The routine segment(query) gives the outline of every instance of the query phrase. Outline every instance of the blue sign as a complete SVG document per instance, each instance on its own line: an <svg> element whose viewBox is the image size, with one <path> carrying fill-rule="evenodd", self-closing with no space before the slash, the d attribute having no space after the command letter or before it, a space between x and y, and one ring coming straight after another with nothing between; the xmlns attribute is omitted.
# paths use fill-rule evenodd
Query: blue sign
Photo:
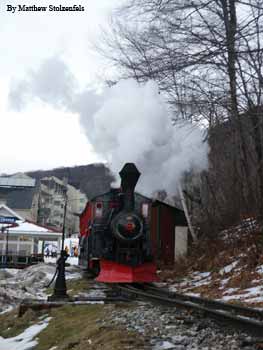
<svg viewBox="0 0 263 350"><path fill-rule="evenodd" d="M8 217L0 216L0 224L12 224L16 222L17 218L18 217Z"/></svg>

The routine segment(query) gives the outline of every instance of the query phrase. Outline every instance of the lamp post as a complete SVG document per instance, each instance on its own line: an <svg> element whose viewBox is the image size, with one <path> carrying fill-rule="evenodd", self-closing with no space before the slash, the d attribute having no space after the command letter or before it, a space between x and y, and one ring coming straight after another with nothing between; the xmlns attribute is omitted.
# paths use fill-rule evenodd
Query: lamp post
<svg viewBox="0 0 263 350"><path fill-rule="evenodd" d="M6 245L5 260L5 264L8 265L8 252L9 236L9 228L7 225L6 230Z"/></svg>
<svg viewBox="0 0 263 350"><path fill-rule="evenodd" d="M57 261L57 276L54 289L52 296L48 297L48 300L51 301L65 299L69 299L69 297L67 293L66 281L65 276L65 263L67 259L68 255L64 248L65 235L66 227L67 201L68 203L67 193L65 196L65 202L63 219L62 238L61 254Z"/></svg>
<svg viewBox="0 0 263 350"><path fill-rule="evenodd" d="M1 252L1 265L4 264L5 266L6 262L6 251L4 254L4 248ZM1 233L4 237L5 229L5 228L2 224L1 229Z"/></svg>
<svg viewBox="0 0 263 350"><path fill-rule="evenodd" d="M8 263L8 254L9 234L9 228L12 227L17 226L16 222L18 219L17 217L5 216L0 216L0 224L2 225L1 228L1 232L3 235L6 230L6 243L4 260L4 264L7 265ZM6 226L3 226L4 225Z"/></svg>

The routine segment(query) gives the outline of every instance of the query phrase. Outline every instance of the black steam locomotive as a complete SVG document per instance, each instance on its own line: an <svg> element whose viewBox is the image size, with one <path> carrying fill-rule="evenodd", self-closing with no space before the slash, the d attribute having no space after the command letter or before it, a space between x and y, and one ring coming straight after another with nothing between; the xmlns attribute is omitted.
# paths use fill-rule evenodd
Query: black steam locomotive
<svg viewBox="0 0 263 350"><path fill-rule="evenodd" d="M121 182L121 189L112 189L110 192L100 195L89 201L83 214L80 219L80 230L81 234L80 243L80 253L79 262L81 266L98 274L97 280L103 282L149 282L157 280L156 275L156 267L151 252L150 225L150 212L151 200L134 192L135 187L140 176L139 172L133 163L126 163L120 172Z"/></svg>

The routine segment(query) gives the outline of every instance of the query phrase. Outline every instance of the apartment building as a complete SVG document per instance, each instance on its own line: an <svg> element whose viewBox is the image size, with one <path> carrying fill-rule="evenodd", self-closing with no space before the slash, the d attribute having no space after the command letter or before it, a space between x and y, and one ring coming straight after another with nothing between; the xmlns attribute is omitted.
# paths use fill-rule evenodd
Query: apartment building
<svg viewBox="0 0 263 350"><path fill-rule="evenodd" d="M68 215L66 217L66 227L68 228L68 232L71 234L75 234L79 232L79 214L83 211L88 200L85 194L83 193L79 190L72 186L68 184L67 187L67 211Z"/></svg>
<svg viewBox="0 0 263 350"><path fill-rule="evenodd" d="M57 228L57 229L61 230L63 226L64 216L64 211L66 199L67 191L67 184L65 180L63 181L53 176L41 178L39 184L39 196L38 223L44 225Z"/></svg>
<svg viewBox="0 0 263 350"><path fill-rule="evenodd" d="M36 180L30 177L23 173L19 173L9 176L0 176L0 204L4 204L13 210L26 220L36 222L38 214L38 207L39 193L36 184Z"/></svg>
<svg viewBox="0 0 263 350"><path fill-rule="evenodd" d="M79 230L79 215L83 210L87 201L86 195L71 185L67 183L67 179L61 180L55 176L45 177L38 181L22 173L9 176L0 176L0 204L3 204L16 211L19 215L25 219L54 229L61 232L63 228L65 214L65 230L66 236L78 234Z"/></svg>
<svg viewBox="0 0 263 350"><path fill-rule="evenodd" d="M40 180L39 201L39 206L38 223L44 225L55 228L59 230L62 230L64 222L64 216L65 214L65 232L67 236L74 234L79 232L79 218L78 214L80 214L84 207L87 201L86 195L84 194L74 187L68 184L66 179L61 180L53 176L43 178Z"/></svg>

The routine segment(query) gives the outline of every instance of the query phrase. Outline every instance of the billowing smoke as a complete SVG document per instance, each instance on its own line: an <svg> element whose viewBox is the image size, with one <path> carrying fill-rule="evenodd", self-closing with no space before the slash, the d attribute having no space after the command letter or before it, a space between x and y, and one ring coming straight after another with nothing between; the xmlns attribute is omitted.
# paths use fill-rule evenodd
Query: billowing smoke
<svg viewBox="0 0 263 350"><path fill-rule="evenodd" d="M43 102L59 108L68 106L71 104L74 97L77 86L77 84L73 75L64 62L59 57L51 57L43 62L36 71L33 70L29 72L26 79L19 81L13 81L9 94L9 103L12 109L19 111L23 109L28 102L34 98L38 98Z"/></svg>
<svg viewBox="0 0 263 350"><path fill-rule="evenodd" d="M144 85L139 85L135 80L126 80L119 83L108 90L104 95L104 100L101 107L91 116L94 129L90 130L86 123L86 119L82 117L81 121L86 131L87 136L98 153L102 155L108 161L113 172L117 173L125 162L134 162L142 173L138 188L143 192L149 194L158 189L164 189L169 193L174 193L178 182L184 171L192 169L201 170L207 166L207 160L208 146L203 141L202 131L197 127L186 123L176 126L172 126L170 117L166 105L158 91L157 83L149 82Z"/></svg>
<svg viewBox="0 0 263 350"><path fill-rule="evenodd" d="M134 162L142 174L137 189L145 194L151 195L154 191L164 189L171 194L176 192L178 182L184 172L192 169L199 171L207 167L208 144L203 141L203 133L200 128L186 123L174 126L172 125L170 116L165 103L158 91L157 84L152 81L140 86L135 80L122 81L114 86L107 89L100 95L89 89L78 93L73 85L74 79L62 61L61 69L57 69L58 83L50 89L46 76L50 74L47 63L41 67L38 72L34 72L26 83L27 88L25 91L31 95L54 105L56 101L63 102L63 106L72 112L77 112L88 139L93 146L95 151L107 161L113 173L117 174L126 162ZM18 94L18 89L10 92L12 106L21 108L25 99ZM49 63L54 69L54 63L52 59Z"/></svg>

